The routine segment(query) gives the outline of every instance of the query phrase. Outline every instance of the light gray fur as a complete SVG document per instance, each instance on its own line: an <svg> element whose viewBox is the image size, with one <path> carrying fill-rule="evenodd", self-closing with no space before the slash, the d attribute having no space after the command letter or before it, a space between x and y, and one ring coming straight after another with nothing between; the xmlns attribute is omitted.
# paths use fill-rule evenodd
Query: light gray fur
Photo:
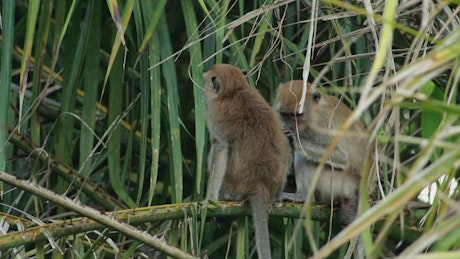
<svg viewBox="0 0 460 259"><path fill-rule="evenodd" d="M220 144L215 140L211 142L211 146L208 159L208 171L210 172L210 176L208 182L208 189L206 195L206 199L216 201L220 199L219 193L221 190L222 186L225 176L227 170L228 152L229 147L225 144Z"/></svg>

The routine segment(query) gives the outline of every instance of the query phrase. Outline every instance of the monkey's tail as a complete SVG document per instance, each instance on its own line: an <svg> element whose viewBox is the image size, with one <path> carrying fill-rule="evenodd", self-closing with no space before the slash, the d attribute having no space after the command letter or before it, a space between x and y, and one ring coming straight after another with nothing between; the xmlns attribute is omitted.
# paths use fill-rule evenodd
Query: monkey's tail
<svg viewBox="0 0 460 259"><path fill-rule="evenodd" d="M268 225L268 217L269 200L266 198L270 195L260 193L250 196L249 199L252 211L253 221L255 231L256 245L257 246L258 258L265 259L271 259L271 253L269 236Z"/></svg>

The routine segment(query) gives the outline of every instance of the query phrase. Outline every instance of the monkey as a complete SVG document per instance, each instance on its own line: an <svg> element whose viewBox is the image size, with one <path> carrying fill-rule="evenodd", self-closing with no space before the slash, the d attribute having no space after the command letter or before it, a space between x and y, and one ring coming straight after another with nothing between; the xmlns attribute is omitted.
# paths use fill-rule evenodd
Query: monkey
<svg viewBox="0 0 460 259"><path fill-rule="evenodd" d="M330 154L322 171L314 191L314 199L317 203L330 205L341 204L343 218L347 221L354 219L358 206L358 191L366 158L368 142L364 125L359 121L354 121L346 132L339 132L341 126L352 112L346 105L333 96L321 92L308 83L305 102L303 111L299 111L299 105L302 93L303 85L302 80L294 80L280 85L277 91L274 107L281 119L285 130L294 138L294 168L295 180L297 189L295 193L283 193L283 199L299 202L305 201L309 189L316 169L333 138L337 134L342 134L338 143ZM375 174L369 174L368 189L369 196L374 191L376 178Z"/></svg>
<svg viewBox="0 0 460 259"><path fill-rule="evenodd" d="M307 84L307 91L303 110L301 112L299 106L303 89L303 80L295 80L279 85L277 92L274 107L282 121L284 130L292 140L294 152L293 164L296 184L296 193L283 193L283 199L299 202L304 202L312 182L316 169L332 140L339 131L341 126L352 112L349 108L335 97L321 92L314 88L311 84ZM328 157L314 190L314 198L317 203L333 205L339 203L341 208L340 214L345 223L351 222L356 216L358 205L358 195L359 187L366 161L368 141L364 125L359 121L354 121L348 131L339 136L339 141ZM364 258L364 246L360 236L353 239L349 251L353 251L354 258ZM369 197L373 195L377 178L375 173L371 171L368 176L367 187Z"/></svg>
<svg viewBox="0 0 460 259"><path fill-rule="evenodd" d="M250 87L243 72L237 67L227 64L216 64L203 74L204 87L203 92L206 114L206 122L210 137L211 145L208 158L208 170L210 174L206 196L206 200L249 200L252 212L258 258L271 258L268 224L268 213L270 202L280 198L290 164L289 147L288 140L282 130L281 121L269 104L256 89Z"/></svg>

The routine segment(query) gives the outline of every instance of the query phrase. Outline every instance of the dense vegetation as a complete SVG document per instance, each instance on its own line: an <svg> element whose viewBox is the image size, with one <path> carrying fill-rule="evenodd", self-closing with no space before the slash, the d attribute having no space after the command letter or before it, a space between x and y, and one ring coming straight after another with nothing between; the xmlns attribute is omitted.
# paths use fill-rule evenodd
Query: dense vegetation
<svg viewBox="0 0 460 259"><path fill-rule="evenodd" d="M423 253L434 258L458 257L460 244L460 213L458 185L460 158L460 107L459 103L460 7L458 1L322 1L138 0L24 1L1 1L0 143L0 257L107 258L152 257L166 254L180 258L188 254L198 257L221 258L247 258L254 255L255 244L247 206L232 202L212 203L203 202L207 178L206 169L207 139L201 90L203 70L216 63L230 63L249 70L249 81L271 103L279 83L292 79L302 79L302 71L307 72L308 80L342 99L368 127L369 140L376 144L374 158L380 169L379 202L364 205L359 218L348 227L344 227L328 207L274 203L270 225L272 249L276 258L303 258L307 256L342 258L352 237L361 232L368 258L401 255L404 259ZM431 203L419 207L418 196Z"/></svg>

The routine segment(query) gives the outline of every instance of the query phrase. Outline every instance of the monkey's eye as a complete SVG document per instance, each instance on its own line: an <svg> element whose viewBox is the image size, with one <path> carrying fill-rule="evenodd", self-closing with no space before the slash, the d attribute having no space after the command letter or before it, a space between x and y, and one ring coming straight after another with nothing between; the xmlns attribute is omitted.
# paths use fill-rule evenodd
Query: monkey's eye
<svg viewBox="0 0 460 259"><path fill-rule="evenodd" d="M220 85L216 77L212 77L211 79L212 81L213 87L212 87L216 94L217 93L218 93L220 89Z"/></svg>
<svg viewBox="0 0 460 259"><path fill-rule="evenodd" d="M321 99L321 93L319 91L315 91L312 95L312 100L315 102L319 102Z"/></svg>

